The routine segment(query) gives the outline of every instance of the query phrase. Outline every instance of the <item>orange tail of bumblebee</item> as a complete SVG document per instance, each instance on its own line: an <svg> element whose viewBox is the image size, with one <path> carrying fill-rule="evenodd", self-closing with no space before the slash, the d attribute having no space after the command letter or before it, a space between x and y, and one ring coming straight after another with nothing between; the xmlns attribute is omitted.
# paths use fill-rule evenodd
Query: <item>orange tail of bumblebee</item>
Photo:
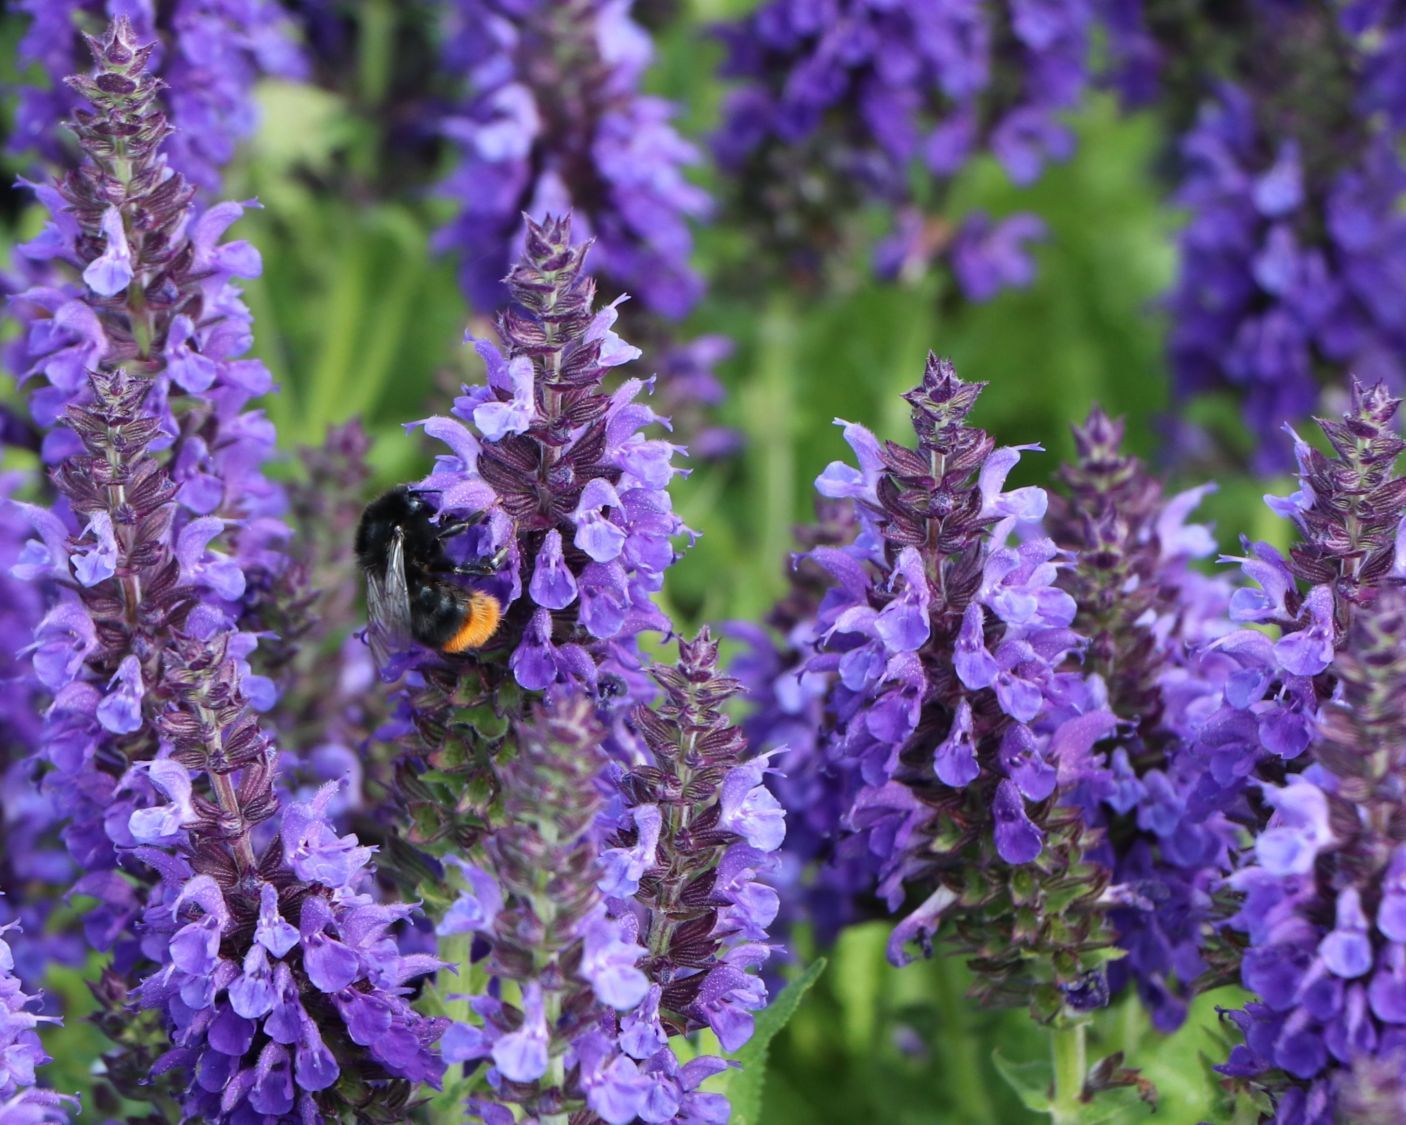
<svg viewBox="0 0 1406 1125"><path fill-rule="evenodd" d="M482 647L495 633L501 621L502 607L498 600L491 595L478 591L474 591L469 594L468 612L461 628L443 647L442 651L449 654L458 654Z"/></svg>

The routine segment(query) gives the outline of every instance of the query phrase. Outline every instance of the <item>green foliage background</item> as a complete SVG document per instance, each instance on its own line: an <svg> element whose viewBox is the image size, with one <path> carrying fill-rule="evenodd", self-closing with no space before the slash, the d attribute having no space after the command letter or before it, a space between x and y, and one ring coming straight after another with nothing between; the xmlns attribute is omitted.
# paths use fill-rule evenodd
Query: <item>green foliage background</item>
<svg viewBox="0 0 1406 1125"><path fill-rule="evenodd" d="M865 281L862 262L841 273L850 282L825 296L776 291L763 304L716 289L686 328L729 334L739 347L723 371L730 393L723 419L746 434L746 450L730 463L701 465L675 488L680 512L703 537L670 576L665 597L681 625L762 616L781 589L792 525L810 514L811 482L829 460L848 455L832 419L862 420L883 436L903 438L907 412L898 395L916 382L929 347L953 358L962 377L990 382L975 419L1007 443L1043 442L1048 453L1021 462L1022 483L1042 481L1071 447L1067 429L1095 402L1127 417L1132 447L1156 459L1156 417L1169 406L1158 299L1173 279L1176 216L1152 170L1166 140L1152 117L1123 118L1101 98L1077 118L1078 155L1030 190L1015 190L991 161L977 162L955 188L954 211L1033 209L1050 225L1035 286L972 308L943 298L943 278L890 287ZM231 170L227 196L263 202L235 231L262 250L266 273L247 287L259 352L282 384L269 407L295 474L297 446L318 443L329 424L360 415L373 433L378 485L422 475L428 448L402 424L444 410L459 380L479 378L478 364L460 340L469 317L448 262L430 256L427 238L443 212L423 193L382 197L376 110L397 61L388 54L397 9L392 0L356 4L367 31L354 80L338 93L276 83L260 89L264 125ZM1046 1047L1022 1013L979 1012L963 1000L966 969L947 958L895 971L883 959L887 927L877 922L848 931L770 1049L764 1089L749 1089L738 1121L781 1124L872 1120L917 1125L991 1125L1037 1120L999 1079L991 1055L1039 1066ZM1093 1051L1123 1050L1162 1091L1158 1119L1172 1125L1215 1119L1214 1091L1200 1055L1218 1053L1215 1005L1236 999L1224 994L1201 997L1186 1028L1168 1040L1151 1033L1137 1006L1124 1000L1098 1019ZM663 31L653 83L686 106L683 128L701 139L716 117L715 47L699 28L722 13L709 6ZM82 1022L86 992L75 973L53 979L71 1014L66 1028L49 1032L52 1082L62 1090L82 1089L102 1038ZM1227 547L1238 533L1277 538L1258 499L1267 484L1223 472L1211 507ZM723 225L700 230L698 261L706 273L747 259L748 247ZM38 228L32 207L0 234L0 249ZM17 20L0 23L0 58L12 69ZM1226 433L1237 430L1233 406L1212 404L1205 416ZM1116 1120L1135 1120L1146 1111L1128 1106Z"/></svg>

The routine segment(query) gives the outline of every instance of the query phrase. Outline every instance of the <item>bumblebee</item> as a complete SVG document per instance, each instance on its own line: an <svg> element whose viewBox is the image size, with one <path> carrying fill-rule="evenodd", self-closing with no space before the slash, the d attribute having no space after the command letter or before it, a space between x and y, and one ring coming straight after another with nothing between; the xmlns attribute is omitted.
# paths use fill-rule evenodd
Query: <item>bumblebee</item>
<svg viewBox="0 0 1406 1125"><path fill-rule="evenodd" d="M406 647L412 640L442 653L461 654L482 647L495 634L502 617L502 604L489 593L464 587L450 580L453 576L491 575L501 563L501 558L478 564L455 564L445 550L444 541L474 524L472 519L433 524L434 507L423 498L426 494L401 484L367 505L356 532L355 551L367 581L369 627L367 637L378 663L384 666L389 655Z"/></svg>

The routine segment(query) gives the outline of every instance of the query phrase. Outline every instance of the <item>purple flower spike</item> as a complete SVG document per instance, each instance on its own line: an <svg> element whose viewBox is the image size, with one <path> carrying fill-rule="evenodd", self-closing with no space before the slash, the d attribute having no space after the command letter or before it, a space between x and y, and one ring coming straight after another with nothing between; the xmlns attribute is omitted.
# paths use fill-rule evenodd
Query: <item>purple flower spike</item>
<svg viewBox="0 0 1406 1125"><path fill-rule="evenodd" d="M12 944L18 925L12 922L0 927L0 1120L8 1123L12 1120L18 1125L47 1125L71 1120L70 1108L77 1110L77 1099L35 1087L37 1069L51 1060L44 1050L37 1029L45 1023L61 1023L56 1017L37 1014L38 998L25 993L14 976L15 960Z"/></svg>
<svg viewBox="0 0 1406 1125"><path fill-rule="evenodd" d="M50 432L40 451L54 462L55 513L26 512L37 536L25 550L27 576L50 602L35 631L34 678L52 698L45 711L46 784L61 796L65 843L84 873L72 890L99 900L83 921L91 944L117 952L95 993L114 1045L106 1071L118 1091L155 1079L182 1118L231 1124L257 1114L318 1121L354 1112L337 1080L342 1065L355 1068L363 1097L400 1115L418 1083L436 1083L443 1067L433 1048L445 1023L418 1016L406 1002L406 983L439 967L432 958L402 955L387 931L411 917L412 908L371 899L366 867L371 851L326 823L330 791L282 811L272 784L279 758L253 707L275 703L273 683L253 669L257 637L241 626L269 608L262 598L292 567L281 551L283 494L260 474L275 435L248 401L272 388L267 371L247 358L249 317L232 279L259 272L254 248L220 239L242 209L229 203L193 214L191 185L168 165L163 148L172 128L155 103L162 88L148 70L155 44L138 44L131 25L121 18L90 45L97 72L70 82L91 105L73 118L85 162L40 197L59 210L39 246L52 264L85 279L19 294L26 375L34 375L31 413ZM62 325L78 325L92 347L80 358L54 359ZM367 1034L366 1010L376 1010L376 1035ZM127 1018L136 1006L155 1013L149 1020Z"/></svg>
<svg viewBox="0 0 1406 1125"><path fill-rule="evenodd" d="M487 369L487 383L465 388L449 416L428 418L421 425L445 447L420 489L438 496L438 521L472 523L468 531L447 541L453 561L500 565L496 575L479 585L501 605L502 618L490 642L469 661L420 650L410 656L403 722L390 729L416 736L406 741L414 753L432 755L447 749L445 759L464 781L446 801L420 787L408 795L417 822L439 824L451 838L450 818L493 755L455 745L466 728L450 716L471 696L519 701L511 718L522 718L539 695L583 693L596 699L603 717L620 717L653 690L642 672L642 633L668 631L669 624L653 600L688 531L673 511L669 491L678 447L649 431L660 419L638 399L646 384L628 377L612 395L602 385L613 368L638 356L614 333L615 309L596 307L594 281L583 272L589 245L573 245L571 219L551 219L542 224L529 220L525 256L507 279L513 302L498 318L498 343L475 341ZM519 398L532 403L520 426L501 427L487 405L509 406Z"/></svg>
<svg viewBox="0 0 1406 1125"><path fill-rule="evenodd" d="M1314 765L1271 796L1275 811L1246 861L1228 881L1241 895L1241 908L1231 924L1249 937L1241 968L1242 981L1259 999L1234 1016L1246 1039L1220 1069L1269 1094L1277 1122L1391 1119L1376 1115L1392 1106L1401 1057L1400 1026L1406 1019L1406 948L1394 936L1402 863L1392 822L1406 768L1406 718L1399 703L1406 688L1406 590L1395 584L1358 609L1331 668L1338 690L1322 707L1309 753Z"/></svg>
<svg viewBox="0 0 1406 1125"><path fill-rule="evenodd" d="M610 916L597 885L603 865L593 830L602 805L596 784L604 762L599 749L603 733L589 700L563 695L516 728L517 754L502 774L503 825L485 841L486 867L455 863L466 885L439 927L440 934L473 933L487 948L488 989L473 1001L476 1023L456 1025L446 1037L446 1052L459 1059L489 1060L493 1101L471 1103L472 1111L491 1121L515 1104L534 1117L548 1106L617 1105L614 1084L634 1075L634 1065L615 1041L620 1021L645 1000L651 986L638 964L645 955L630 921ZM548 1072L548 1060L564 1054L580 1059L582 1066L554 1079ZM503 982L520 985L520 1006L499 1001ZM637 1082L629 1105L639 1104Z"/></svg>
<svg viewBox="0 0 1406 1125"><path fill-rule="evenodd" d="M135 40L148 43L161 34L165 39L153 61L166 87L163 109L178 130L170 146L170 164L187 179L206 191L218 188L220 169L231 160L239 143L253 134L259 119L254 100L254 84L264 76L292 79L304 77L306 64L292 36L292 22L282 6L273 0L176 0L158 21L155 8L137 4L122 5L121 12L133 21ZM22 64L37 63L48 76L49 88L23 87L9 148L14 152L34 150L57 163L65 158L59 127L82 102L65 84L66 76L82 68L86 60L82 31L97 32L114 9L98 0L22 0L15 6L31 18L18 49ZM126 287L119 271L111 276L115 288L92 287L108 296Z"/></svg>
<svg viewBox="0 0 1406 1125"><path fill-rule="evenodd" d="M1059 584L1078 606L1073 626L1089 638L1083 666L1103 682L1109 710L1125 722L1096 729L1098 739L1113 734L1112 770L1084 787L1081 796L1090 819L1108 825L1108 840L1094 855L1110 866L1125 890L1113 919L1127 957L1109 967L1110 986L1134 985L1158 1028L1172 1031L1185 1017L1192 980L1206 970L1199 941L1210 910L1210 891L1228 866L1233 832L1220 816L1192 825L1186 811L1194 800L1198 773L1179 751L1196 731L1196 697L1216 689L1225 668L1198 651L1224 632L1229 583L1202 577L1192 565L1214 551L1215 541L1206 527L1185 521L1208 487L1167 498L1151 471L1122 451L1123 425L1096 409L1074 433L1077 458L1059 472L1063 486L1052 498L1047 526L1054 541L1078 561L1060 572ZM1088 719L1086 715L1061 729L1072 737ZM1067 742L1063 751L1082 763L1086 755Z"/></svg>
<svg viewBox="0 0 1406 1125"><path fill-rule="evenodd" d="M805 766L843 798L838 817L822 826L836 840L829 878L852 889L869 888L896 910L905 900L929 903L898 926L889 956L901 964L909 939L929 949L940 919L955 918L954 929L971 948L1021 949L1020 956L998 962L983 955L979 993L989 1003L1027 1002L1039 1020L1057 1019L1071 990L1102 974L1096 950L1113 943L1103 896L1110 874L1088 858L1099 837L1078 806L1079 795L1108 775L1095 745L1115 728L1096 687L1075 668L1084 643L1074 630L1075 600L1057 584L1069 560L1051 541L1036 536L1015 547L1008 542L1016 522L1042 517L1047 499L1040 488L1003 489L1020 449L997 449L991 437L965 422L982 386L962 383L949 364L930 356L922 384L909 394L917 449L879 443L859 426L845 427L859 467L830 466L816 483L823 495L843 497L855 505L855 526L838 546L818 546L807 561L830 580L801 636L812 651L786 689L796 697L798 720L812 692L822 734ZM1074 886L1062 891L1059 926L1040 925L1043 880L1068 871ZM984 889L975 905L968 890L977 869Z"/></svg>

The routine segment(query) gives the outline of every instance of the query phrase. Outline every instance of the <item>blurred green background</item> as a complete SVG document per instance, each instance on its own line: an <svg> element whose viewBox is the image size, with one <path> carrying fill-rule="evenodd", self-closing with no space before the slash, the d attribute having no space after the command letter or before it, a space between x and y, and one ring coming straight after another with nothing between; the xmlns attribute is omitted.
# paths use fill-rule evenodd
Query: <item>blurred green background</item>
<svg viewBox="0 0 1406 1125"><path fill-rule="evenodd" d="M820 294L778 291L764 303L715 288L684 329L723 332L738 345L721 372L730 391L721 419L746 435L746 449L731 461L699 465L674 488L681 515L703 536L668 578L667 606L682 625L763 616L781 589L792 525L809 515L813 479L829 460L848 455L832 419L862 420L882 436L903 438L908 423L900 393L916 383L928 348L951 357L964 378L989 382L975 419L1005 443L1043 442L1048 452L1021 461L1020 483L1039 483L1071 448L1067 430L1095 402L1128 419L1132 448L1157 460L1156 419L1169 405L1159 301L1174 277L1176 215L1151 171L1164 143L1155 119L1120 117L1109 100L1097 100L1077 119L1078 155L1030 189L1014 190L992 161L977 162L954 187L953 212L1035 210L1050 225L1035 285L974 308L946 298L942 277L902 286L868 283L859 263L843 291ZM295 447L319 442L328 425L361 415L372 433L378 486L424 474L431 453L403 424L446 409L458 381L481 377L480 364L460 340L470 315L456 286L452 263L430 256L427 239L444 215L421 191L385 198L378 189L378 104L396 62L384 53L388 37L363 45L354 82L340 93L276 83L260 89L264 125L230 171L226 195L263 202L233 232L262 249L265 275L247 287L259 352L282 385L268 407L296 473ZM760 1119L776 1125L811 1122L1000 1123L1034 1120L997 1076L992 1051L1017 1062L1041 1059L1044 1043L1022 1014L978 1012L962 1000L965 969L942 958L896 972L883 959L887 927L877 922L846 933L822 977L773 1044ZM1216 1054L1216 995L1202 997L1188 1026L1169 1041L1152 1034L1135 1005L1121 1002L1098 1020L1093 1051L1123 1050L1162 1091L1158 1120L1174 1125L1216 1118L1201 1052ZM701 140L717 114L716 47L687 19L664 30L652 84L687 107L681 127ZM1277 537L1258 498L1266 484L1225 473L1210 506L1226 547L1240 534ZM51 1042L60 1090L85 1085L83 1069L99 1048L95 1033L74 1018ZM697 263L708 276L745 261L748 248L723 226L700 229ZM1198 408L1211 423L1233 433L1234 409L1225 403ZM85 1007L81 984L56 979L75 1015ZM3 239L32 234L41 218L31 207ZM367 3L367 21L394 20L393 3ZM16 22L4 22L3 58L12 60Z"/></svg>

